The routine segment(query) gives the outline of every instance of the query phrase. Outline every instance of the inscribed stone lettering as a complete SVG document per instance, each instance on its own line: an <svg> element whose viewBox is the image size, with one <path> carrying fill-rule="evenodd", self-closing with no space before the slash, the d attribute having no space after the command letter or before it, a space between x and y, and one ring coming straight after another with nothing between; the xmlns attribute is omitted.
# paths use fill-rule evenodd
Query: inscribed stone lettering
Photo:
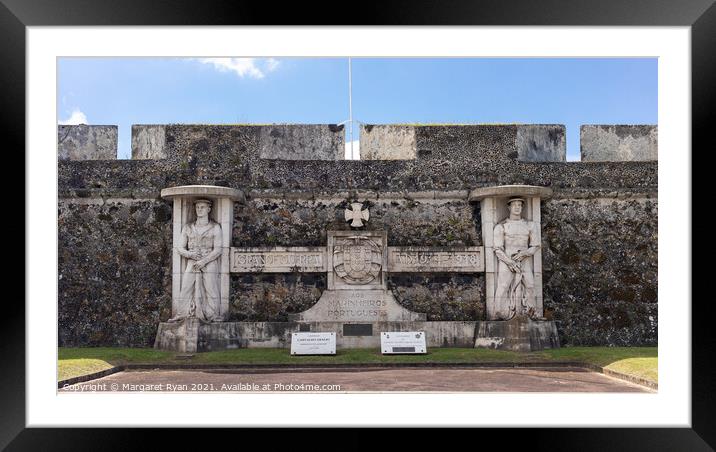
<svg viewBox="0 0 716 452"><path fill-rule="evenodd" d="M388 247L388 272L484 272L484 262L483 247L447 247L443 248L431 247Z"/></svg>
<svg viewBox="0 0 716 452"><path fill-rule="evenodd" d="M325 271L325 248L281 247L274 248L231 248L231 272L291 272L295 271L302 272L320 272Z"/></svg>

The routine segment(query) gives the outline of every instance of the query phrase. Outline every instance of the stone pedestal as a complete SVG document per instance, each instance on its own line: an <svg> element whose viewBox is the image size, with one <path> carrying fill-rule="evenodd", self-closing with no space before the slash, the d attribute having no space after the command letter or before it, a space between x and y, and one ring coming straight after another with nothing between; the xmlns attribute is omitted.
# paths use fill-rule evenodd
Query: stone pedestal
<svg viewBox="0 0 716 452"><path fill-rule="evenodd" d="M203 352L244 348L290 348L292 332L332 332L336 333L337 349L380 348L380 332L415 331L424 331L428 347L456 347L467 348L472 347L475 341L474 334L481 322L469 321L396 321L354 322L334 322L322 321L300 322L203 322L196 319L188 319L182 322L160 324L154 348L183 353Z"/></svg>
<svg viewBox="0 0 716 452"><path fill-rule="evenodd" d="M476 331L475 348L489 348L522 352L536 351L560 347L556 325L554 321L538 320L532 320L523 316L519 316L507 321L490 321L480 322L477 326Z"/></svg>
<svg viewBox="0 0 716 452"><path fill-rule="evenodd" d="M188 319L173 323L164 322L160 323L157 335L155 341L154 348L164 350L169 350L182 353L194 353L198 351L197 346L199 335L200 326L210 324L195 318L186 318Z"/></svg>
<svg viewBox="0 0 716 452"><path fill-rule="evenodd" d="M335 332L339 349L380 347L380 332L411 331L425 331L428 347L487 348L527 352L560 347L555 321L536 321L522 317L506 321L437 321L407 320L362 322L356 321L244 322L205 322L192 318L174 323L160 323L154 347L158 349L184 353L190 353L245 348L290 348L292 332Z"/></svg>

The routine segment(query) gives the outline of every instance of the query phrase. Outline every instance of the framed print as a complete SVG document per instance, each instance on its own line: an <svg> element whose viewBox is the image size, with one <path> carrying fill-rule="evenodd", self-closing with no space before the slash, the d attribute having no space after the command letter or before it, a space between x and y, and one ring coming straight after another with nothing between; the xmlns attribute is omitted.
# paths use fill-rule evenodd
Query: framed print
<svg viewBox="0 0 716 452"><path fill-rule="evenodd" d="M559 450L577 442L580 449L669 449L708 450L716 444L711 412L714 407L714 378L709 361L715 346L709 327L713 312L710 302L692 302L691 249L691 147L706 149L706 123L712 117L716 10L709 1L610 3L570 2L569 7L551 2L455 2L446 6L383 1L377 8L357 7L354 15L335 17L335 5L318 4L279 7L242 2L91 4L6 1L0 9L6 69L1 73L6 130L15 150L24 148L27 172L25 237L27 257L26 304L10 303L3 344L8 371L2 376L3 422L1 444L14 451L67 442L69 448L90 448L99 437L116 438L116 444L137 444L134 434L117 429L59 429L46 427L289 426L384 426L549 427L519 431L518 443ZM658 177L661 214L658 231L659 390L638 399L621 394L551 398L551 394L200 394L59 394L56 383L57 343L61 330L54 298L64 287L55 263L67 258L58 254L58 178L74 177L57 159L58 60L71 57L171 57L214 59L238 55L248 57L371 57L658 58L659 162L617 174L616 165L583 162L576 173L585 180L591 168L603 168L602 177L647 186ZM523 188L504 193L491 185L515 186L508 177L493 177L504 184L476 185L464 199L479 207L480 226L495 234L483 242L429 243L391 243L388 232L372 226L382 221L378 203L346 202L335 208L342 226L322 232L323 242L286 243L268 227L260 232L273 240L238 242L230 235L258 233L236 225L252 214L232 207L280 185L270 171L302 171L296 149L285 145L277 162L254 164L218 154L205 162L190 155L174 169L152 173L151 162L137 162L136 173L123 175L131 186L139 174L166 183L160 194L150 194L153 216L166 217L164 234L175 243L160 250L171 267L147 270L167 276L162 284L145 288L166 298L156 310L157 346L190 356L202 346L187 339L193 317L198 337L201 325L225 321L231 293L250 286L257 267L269 276L290 271L320 274L325 305L289 313L283 322L321 322L333 314L343 324L335 330L340 346L381 331L369 317L376 303L386 306L386 319L406 319L427 329L432 320L395 303L389 289L392 276L430 271L485 275L486 320L521 303L530 321L549 321L543 309L540 252L532 244L540 242L540 200L551 196L552 188ZM505 216L530 223L523 233L531 265L515 270L495 251L513 236L496 226ZM73 192L74 197L88 199L104 186L106 174L121 174L122 161L106 170L87 162L75 162L90 183L87 196ZM233 134L248 143L305 139L304 129ZM161 136L187 142L170 149L221 148L226 144L216 131L203 145L184 129ZM375 175L346 165L321 179L326 188L341 178L366 181L366 187L376 186ZM395 153L432 154L437 163L450 138L430 149L413 144L402 134ZM209 172L229 164L236 170L235 181ZM469 331L470 345L499 333ZM315 132L326 140L342 140L331 127ZM333 169L329 154L311 165ZM413 167L390 162L392 176ZM130 303L110 315L132 316ZM525 273L522 287L505 277ZM537 287L534 297L516 288ZM303 190L297 176L290 191ZM268 159L260 143L256 158ZM403 329L424 339L421 329ZM296 326L293 334L316 332ZM256 170L269 174L259 183ZM397 354L410 353L399 344ZM453 177L470 178L456 170ZM86 344L105 345L101 339Z"/></svg>

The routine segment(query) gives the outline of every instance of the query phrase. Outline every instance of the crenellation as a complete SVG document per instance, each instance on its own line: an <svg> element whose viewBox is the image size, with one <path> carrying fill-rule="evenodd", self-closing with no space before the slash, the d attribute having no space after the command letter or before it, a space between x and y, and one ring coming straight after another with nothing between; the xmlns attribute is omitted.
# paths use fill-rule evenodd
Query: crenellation
<svg viewBox="0 0 716 452"><path fill-rule="evenodd" d="M259 154L261 159L295 160L344 160L345 142L343 126L311 124L273 124L275 125L262 126L260 130L259 147Z"/></svg>
<svg viewBox="0 0 716 452"><path fill-rule="evenodd" d="M522 162L566 162L566 127L563 125L521 125L517 127L516 146L516 151L510 154L514 158Z"/></svg>
<svg viewBox="0 0 716 452"><path fill-rule="evenodd" d="M581 159L586 162L609 161L658 161L658 127L654 125L581 125L580 130L580 145Z"/></svg>
<svg viewBox="0 0 716 452"><path fill-rule="evenodd" d="M412 160L417 158L416 135L416 127L405 125L366 125L362 124L360 130L360 160Z"/></svg>
<svg viewBox="0 0 716 452"><path fill-rule="evenodd" d="M361 162L403 162L396 169L411 170L418 161L429 160L436 167L451 166L472 158L471 168L507 161L526 163L565 163L570 166L580 162L566 162L566 126L557 124L452 125L370 125L362 124L360 136ZM131 156L133 160L161 160L169 158L183 169L192 169L201 160L244 162L256 158L267 161L263 166L293 161L344 162L349 166L356 161L345 161L345 131L343 125L317 124L228 125L213 126L184 124L136 125L132 126ZM607 162L656 161L658 156L658 127L654 125L582 125L580 129L581 162ZM112 160L117 158L117 126L87 125L58 125L58 160Z"/></svg>
<svg viewBox="0 0 716 452"><path fill-rule="evenodd" d="M133 160L155 159L163 159L167 157L166 146L166 125L132 125L132 150L131 154Z"/></svg>
<svg viewBox="0 0 716 452"><path fill-rule="evenodd" d="M117 158L118 127L115 125L91 125L81 124L79 125L58 125L58 146L57 150L58 154L58 160L63 161L104 160L113 160Z"/></svg>

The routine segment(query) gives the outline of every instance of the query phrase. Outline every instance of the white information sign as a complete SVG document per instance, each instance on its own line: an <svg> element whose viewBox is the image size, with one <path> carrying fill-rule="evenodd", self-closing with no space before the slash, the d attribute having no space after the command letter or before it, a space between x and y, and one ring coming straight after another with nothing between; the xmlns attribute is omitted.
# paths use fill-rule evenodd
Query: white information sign
<svg viewBox="0 0 716 452"><path fill-rule="evenodd" d="M427 351L425 332L381 332L381 346L382 354L425 354Z"/></svg>
<svg viewBox="0 0 716 452"><path fill-rule="evenodd" d="M333 332L299 332L297 333L292 333L291 348L291 355L336 355L336 334Z"/></svg>

